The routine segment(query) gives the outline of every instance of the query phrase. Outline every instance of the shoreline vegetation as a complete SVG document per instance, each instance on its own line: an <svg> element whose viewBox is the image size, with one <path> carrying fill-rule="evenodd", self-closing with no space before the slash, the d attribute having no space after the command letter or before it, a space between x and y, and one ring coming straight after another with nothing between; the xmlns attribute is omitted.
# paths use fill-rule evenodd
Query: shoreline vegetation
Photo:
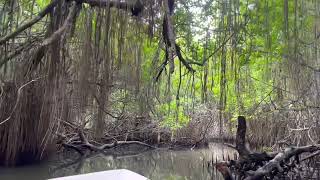
<svg viewBox="0 0 320 180"><path fill-rule="evenodd" d="M318 158L320 130L320 1L286 0L255 1L251 0L66 0L0 0L0 165L12 167L40 161L57 152L69 150L79 153L79 157L93 153L112 154L114 149L120 146L136 147L149 149L166 148L186 148L191 150L207 146L212 141L219 141L237 150L239 159L209 165L218 169L228 179L239 175L247 179L271 178L288 173L310 161Z"/></svg>

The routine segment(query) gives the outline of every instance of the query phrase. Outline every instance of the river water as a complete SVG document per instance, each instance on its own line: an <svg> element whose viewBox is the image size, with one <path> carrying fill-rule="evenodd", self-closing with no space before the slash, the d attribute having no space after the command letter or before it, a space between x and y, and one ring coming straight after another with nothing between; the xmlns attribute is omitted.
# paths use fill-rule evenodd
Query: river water
<svg viewBox="0 0 320 180"><path fill-rule="evenodd" d="M207 168L207 161L218 161L229 158L233 158L236 153L234 150L221 144L211 143L208 148L203 149L187 150L174 151L164 150L158 150L142 152L138 154L123 156L111 156L99 154L84 158L80 158L77 154L58 155L45 162L38 164L29 166L14 168L0 168L0 180L29 180L46 179L54 177L59 177L94 172L115 169L127 169L135 172L154 180L201 180L222 179L221 175L215 170L211 168Z"/></svg>

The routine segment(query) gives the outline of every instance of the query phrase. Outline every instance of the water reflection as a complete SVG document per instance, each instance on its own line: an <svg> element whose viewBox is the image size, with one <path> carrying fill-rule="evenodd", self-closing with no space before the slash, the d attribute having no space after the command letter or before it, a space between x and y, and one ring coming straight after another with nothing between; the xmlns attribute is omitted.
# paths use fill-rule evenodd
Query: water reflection
<svg viewBox="0 0 320 180"><path fill-rule="evenodd" d="M53 177L64 176L74 174L79 174L114 169L128 169L145 176L153 180L200 180L223 179L218 172L207 168L207 161L211 160L212 158L218 161L229 156L233 158L234 150L220 144L210 144L208 149L177 151L150 151L138 155L119 157L115 158L111 156L104 156L100 154L89 158L84 159L78 163L76 163L64 168L59 168L59 170L55 170L52 175Z"/></svg>
<svg viewBox="0 0 320 180"><path fill-rule="evenodd" d="M33 165L21 167L13 168L0 168L0 179L3 180L42 180L47 179L50 177L50 173L49 170L50 166L48 162L44 162L44 163Z"/></svg>
<svg viewBox="0 0 320 180"><path fill-rule="evenodd" d="M91 157L80 157L76 154L65 154L62 156L57 156L53 159L44 163L31 166L7 169L8 168L0 168L0 179L11 180L38 180L64 176L94 172L115 169L128 169L154 180L201 180L222 179L221 175L211 168L207 168L207 162L213 159L218 161L228 157L233 157L235 151L221 144L210 144L208 149L189 150L179 151L166 151L162 150L158 151L152 151L142 152L138 155L118 156L120 157L109 156L105 156L101 154L91 155Z"/></svg>

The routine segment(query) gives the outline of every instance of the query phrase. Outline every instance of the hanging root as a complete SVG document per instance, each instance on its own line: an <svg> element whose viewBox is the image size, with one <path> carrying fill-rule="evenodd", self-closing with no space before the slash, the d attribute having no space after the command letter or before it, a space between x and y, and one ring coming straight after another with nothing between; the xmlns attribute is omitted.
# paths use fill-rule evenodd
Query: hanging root
<svg viewBox="0 0 320 180"><path fill-rule="evenodd" d="M28 28L29 28L38 22L49 13L53 10L56 5L58 4L59 0L54 0L45 8L41 11L40 11L36 17L24 24L16 30L13 32L7 35L0 39L0 45L2 45L7 41L12 38L13 38Z"/></svg>

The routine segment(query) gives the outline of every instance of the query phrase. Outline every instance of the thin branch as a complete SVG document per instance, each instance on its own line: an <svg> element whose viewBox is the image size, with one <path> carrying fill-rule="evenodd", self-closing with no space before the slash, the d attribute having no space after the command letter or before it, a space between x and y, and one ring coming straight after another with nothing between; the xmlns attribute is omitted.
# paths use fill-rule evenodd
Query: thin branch
<svg viewBox="0 0 320 180"><path fill-rule="evenodd" d="M39 40L37 39L35 39L30 42L31 43L26 43L21 46L17 48L16 49L15 51L11 53L4 59L0 61L0 68L5 64L11 60L12 59L19 55L21 52L30 50L30 46L31 48L33 44L37 41Z"/></svg>
<svg viewBox="0 0 320 180"><path fill-rule="evenodd" d="M176 48L176 53L179 59L188 70L193 73L194 72L196 71L189 65L191 64L187 62L183 57L181 53L181 49L179 45L177 43L175 44Z"/></svg>
<svg viewBox="0 0 320 180"><path fill-rule="evenodd" d="M161 65L159 68L160 68L160 69L157 75L154 79L156 82L158 81L167 64L168 64L168 60L166 58L165 60Z"/></svg>
<svg viewBox="0 0 320 180"><path fill-rule="evenodd" d="M0 126L9 121L12 117L12 116L16 109L20 101L21 97L22 90L27 86L34 82L35 82L42 78L43 77L38 77L40 78L34 79L26 83L19 88L17 92L17 99L13 109L8 117L4 120L0 122Z"/></svg>
<svg viewBox="0 0 320 180"><path fill-rule="evenodd" d="M77 0L73 2L76 2L80 4L82 3L86 3L92 6L98 6L100 7L105 6L114 7L125 10L131 10L133 14L133 15L137 16L141 13L143 9L143 5L140 0L136 0L135 3L123 2L118 1L98 0ZM29 28L39 21L49 13L51 12L53 8L57 5L60 0L53 0L50 4L46 6L43 10L39 12L37 16L18 28L13 32L1 38L0 39L0 45L2 45L10 39L13 38L28 28Z"/></svg>
<svg viewBox="0 0 320 180"><path fill-rule="evenodd" d="M318 151L317 151L301 159L300 162L310 159L316 156L320 155L320 150Z"/></svg>
<svg viewBox="0 0 320 180"><path fill-rule="evenodd" d="M73 149L80 153L82 155L85 153L81 152L81 147L89 149L89 150L98 152L103 153L107 149L113 148L119 145L128 145L135 144L145 146L153 149L157 149L157 147L151 145L138 141L116 141L112 143L108 144L105 144L98 146L91 144L85 135L82 129L79 129L78 134L82 143L82 144L77 145L71 144L63 144L64 147Z"/></svg>
<svg viewBox="0 0 320 180"><path fill-rule="evenodd" d="M240 32L241 29L247 27L245 26L249 23L249 19L246 19L244 23L239 27L242 27L237 30L238 31L233 31L231 35L230 35L220 44L218 48L217 48L207 57L201 62L191 61L187 63L189 64L194 64L199 66L203 66L206 62L218 52L228 43L231 38L239 32Z"/></svg>
<svg viewBox="0 0 320 180"><path fill-rule="evenodd" d="M20 27L18 28L13 32L5 36L0 39L0 45L2 45L10 39L13 38L26 29L32 26L39 21L44 17L58 4L59 0L55 0L51 2L46 8L39 12L37 16Z"/></svg>

